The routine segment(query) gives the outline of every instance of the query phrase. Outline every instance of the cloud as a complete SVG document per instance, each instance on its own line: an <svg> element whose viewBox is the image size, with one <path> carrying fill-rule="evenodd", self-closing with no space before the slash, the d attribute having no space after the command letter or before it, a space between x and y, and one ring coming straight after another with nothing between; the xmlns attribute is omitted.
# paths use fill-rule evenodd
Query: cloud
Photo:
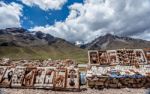
<svg viewBox="0 0 150 94"><path fill-rule="evenodd" d="M150 21L150 10L149 8L150 4L150 0L136 0L136 3L135 0L85 0L83 4L79 3L74 3L73 5L69 6L70 12L70 13L64 22L57 22L53 25L52 26L48 25L44 26L37 26L30 29L35 31L38 30L42 31L46 33L49 33L55 36L63 38L69 41L74 41L72 42L78 41L89 42L96 38L98 36L103 35L107 33L110 33L122 36L127 36L145 39L150 41L150 25L149 27Z"/></svg>
<svg viewBox="0 0 150 94"><path fill-rule="evenodd" d="M43 10L46 10L44 11L51 9L57 10L61 9L61 7L68 1L66 0L22 0L22 4L23 3L29 6L37 6Z"/></svg>
<svg viewBox="0 0 150 94"><path fill-rule="evenodd" d="M3 3L5 2L0 1L0 28L16 27L21 27L20 20L20 16L22 16L22 13L21 12L23 7L22 6L18 4L13 2L9 4Z"/></svg>

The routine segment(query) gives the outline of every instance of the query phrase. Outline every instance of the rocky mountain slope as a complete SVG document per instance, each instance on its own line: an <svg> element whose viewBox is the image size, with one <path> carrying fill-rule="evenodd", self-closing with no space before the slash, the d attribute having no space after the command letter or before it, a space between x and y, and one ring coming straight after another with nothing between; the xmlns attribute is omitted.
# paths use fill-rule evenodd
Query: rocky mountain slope
<svg viewBox="0 0 150 94"><path fill-rule="evenodd" d="M34 32L30 32L27 30L20 28L9 28L5 29L1 29L0 32L0 58L7 57L15 59L23 59L21 58L30 59L44 59L48 58L57 59L62 59L69 58L77 60L79 63L82 62L86 62L86 57L87 59L86 53L87 55L86 50L80 48L75 46L71 43L63 39L58 38L51 36L53 35L43 33L39 31Z"/></svg>
<svg viewBox="0 0 150 94"><path fill-rule="evenodd" d="M91 42L85 45L85 48L90 49L101 49L99 50L113 49L128 48L149 48L150 46L150 41L143 40L139 39L135 39L127 37L120 37L115 35L107 34L105 36L101 36L97 38Z"/></svg>
<svg viewBox="0 0 150 94"><path fill-rule="evenodd" d="M53 37L52 35L43 33L39 31L31 32L28 31L24 29L20 28L9 28L5 29L1 29L0 32L0 46L18 46L22 47L31 46L38 46L49 45L58 41L66 42L68 42L62 39ZM67 43L71 45L69 42Z"/></svg>
<svg viewBox="0 0 150 94"><path fill-rule="evenodd" d="M71 43L63 39L52 36L53 35L43 33L39 31L33 31L31 32L25 29L21 28L7 28L5 29L0 29L0 58L7 57L14 59L23 59L21 58L30 59L45 59L49 58L56 59L64 59L69 58L77 60L80 63L87 63L87 49L96 49L103 50L110 49L129 48L149 48L150 46L150 41L147 41L139 39L135 39L127 37L120 37L115 35L107 34L105 36L101 36L97 38L91 42L87 44L81 46L81 48L78 47ZM86 48L84 49L80 49L82 48Z"/></svg>

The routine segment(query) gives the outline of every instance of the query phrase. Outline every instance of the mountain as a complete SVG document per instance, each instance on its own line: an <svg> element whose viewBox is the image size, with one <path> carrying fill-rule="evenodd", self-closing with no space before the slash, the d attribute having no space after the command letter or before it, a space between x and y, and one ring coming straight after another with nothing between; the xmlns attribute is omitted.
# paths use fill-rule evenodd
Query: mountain
<svg viewBox="0 0 150 94"><path fill-rule="evenodd" d="M55 37L49 34L42 33L41 31L32 31L32 32L22 28L8 28L4 29L0 29L0 58L7 57L14 59L49 59L47 58L56 59L68 59L66 58L74 59L79 63L87 63L87 50L89 49L93 49L105 50L110 49L129 48L149 48L150 46L150 41L140 40L142 39L137 39L126 37L120 37L115 35L107 34L105 36L101 36L89 43L84 45L80 45L80 47L78 47L74 44L67 41L63 39ZM81 48L85 48L86 49L81 49Z"/></svg>
<svg viewBox="0 0 150 94"><path fill-rule="evenodd" d="M37 46L48 45L59 40L60 40L62 39L56 38L54 37L49 34L46 34L39 31L35 32L30 32L24 29L20 28L8 28L6 29L1 29L0 32L1 32L0 35L0 46L17 46L21 47L32 46Z"/></svg>
<svg viewBox="0 0 150 94"><path fill-rule="evenodd" d="M7 57L14 59L45 59L49 58L56 59L64 59L68 58L77 60L80 63L87 62L86 58L87 58L86 54L87 56L86 50L80 48L75 46L75 45L63 39L55 37L49 34L42 33L41 31L33 31L31 32L25 29L21 28L8 28L4 29L0 29L0 58Z"/></svg>
<svg viewBox="0 0 150 94"><path fill-rule="evenodd" d="M110 49L114 49L129 48L149 48L150 46L150 41L143 40L139 39L137 39L126 37L120 37L115 35L109 34L105 34L107 35L101 36L97 38L91 42L85 45L85 48L88 49L94 49L92 50L96 49L103 50Z"/></svg>

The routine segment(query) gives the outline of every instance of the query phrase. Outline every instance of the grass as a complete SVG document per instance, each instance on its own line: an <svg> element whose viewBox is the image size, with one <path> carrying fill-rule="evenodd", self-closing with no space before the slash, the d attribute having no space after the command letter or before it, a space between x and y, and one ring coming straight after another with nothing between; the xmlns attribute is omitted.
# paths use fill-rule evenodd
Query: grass
<svg viewBox="0 0 150 94"><path fill-rule="evenodd" d="M50 46L30 47L0 47L0 58L6 57L12 59L46 59L50 58L55 60L58 59L73 59L77 61L79 63L87 63L87 56L88 58L87 54L87 50L81 49L72 45L70 45L62 43L55 43Z"/></svg>

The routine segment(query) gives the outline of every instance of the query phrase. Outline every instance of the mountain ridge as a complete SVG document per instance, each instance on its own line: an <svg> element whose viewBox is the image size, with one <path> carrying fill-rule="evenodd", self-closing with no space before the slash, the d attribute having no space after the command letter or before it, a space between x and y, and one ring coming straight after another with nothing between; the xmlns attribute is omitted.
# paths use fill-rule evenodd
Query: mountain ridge
<svg viewBox="0 0 150 94"><path fill-rule="evenodd" d="M128 37L120 37L116 35L109 34L105 34L107 35L101 36L97 38L91 42L85 45L85 48L88 49L94 50L97 49L101 50L114 49L130 48L149 48L150 46L150 41L148 41L140 39L136 39Z"/></svg>
<svg viewBox="0 0 150 94"><path fill-rule="evenodd" d="M74 45L73 44L63 39L55 37L49 34L46 34L40 31L34 31L30 32L25 29L21 28L7 28L5 29L0 29L0 46L22 46L20 47L24 46L22 47L29 46L35 46L46 45L50 45L51 43L59 41L66 42L69 44L70 44Z"/></svg>
<svg viewBox="0 0 150 94"><path fill-rule="evenodd" d="M74 59L81 63L86 63L88 62L87 55L87 51L90 50L106 50L111 49L111 50L115 49L130 48L139 48L141 49L150 47L150 41L148 41L140 39L136 39L128 37L120 37L116 35L109 34L103 35L105 36L100 36L91 42L84 45L81 45L80 47L76 45L75 44L60 38L55 37L49 34L44 33L40 31L32 31L32 32L22 28L9 28L5 29L0 29L0 58L7 57L17 59L45 59L49 58L56 59L65 59L67 58Z"/></svg>
<svg viewBox="0 0 150 94"><path fill-rule="evenodd" d="M0 58L6 57L14 59L46 59L50 58L55 59L68 59L66 58L74 59L78 62L86 63L87 61L86 50L75 46L71 43L63 39L55 37L49 34L41 33L43 32L39 31L30 32L25 29L19 28L9 28L7 29L1 29L0 32Z"/></svg>

